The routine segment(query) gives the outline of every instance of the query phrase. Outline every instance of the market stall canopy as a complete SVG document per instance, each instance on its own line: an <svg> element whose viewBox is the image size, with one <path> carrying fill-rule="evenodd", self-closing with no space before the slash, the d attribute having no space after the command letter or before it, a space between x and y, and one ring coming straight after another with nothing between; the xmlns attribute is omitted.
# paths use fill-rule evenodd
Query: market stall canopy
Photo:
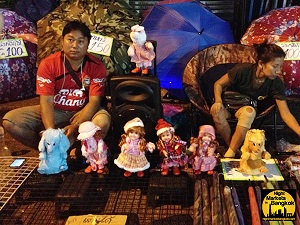
<svg viewBox="0 0 300 225"><path fill-rule="evenodd" d="M114 39L110 56L96 55L99 58L105 63L109 74L113 75L128 74L132 68L127 52L130 39L129 35L131 26L140 23L140 18L137 12L132 9L125 1L119 0L104 0L100 1L88 0L77 0L62 4L46 16L37 22L38 42L38 63L44 58L52 53L61 49L60 40L63 28L67 22L77 19L85 23L90 29L92 33L95 33L110 37Z"/></svg>
<svg viewBox="0 0 300 225"><path fill-rule="evenodd" d="M155 4L149 13L142 23L145 28L148 39L157 41L157 73L162 87L167 89L172 88L182 90L182 73L188 61L199 51L212 45L228 43L234 43L234 38L229 23L218 17L205 8L198 1L196 1L171 4Z"/></svg>
<svg viewBox="0 0 300 225"><path fill-rule="evenodd" d="M286 48L283 49L287 52L287 55L283 67L283 78L288 90L287 89L287 94L300 94L300 6L291 6L293 7L288 7L276 9L271 10L266 14L253 21L250 25L241 39L242 44L250 45L262 43L263 41L267 39L269 43L274 43L280 45L282 48L285 44ZM281 43L286 42L288 43Z"/></svg>

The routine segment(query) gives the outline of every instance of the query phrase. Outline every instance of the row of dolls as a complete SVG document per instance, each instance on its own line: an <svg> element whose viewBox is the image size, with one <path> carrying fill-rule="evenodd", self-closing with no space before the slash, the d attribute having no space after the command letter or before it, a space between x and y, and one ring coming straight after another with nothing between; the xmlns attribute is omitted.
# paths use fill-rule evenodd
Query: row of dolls
<svg viewBox="0 0 300 225"><path fill-rule="evenodd" d="M218 142L216 141L215 130L213 126L207 125L200 126L198 137L192 137L187 151L184 151L188 144L175 134L175 129L171 124L160 118L155 128L158 139L157 143L147 142L144 137L145 135L144 123L140 118L136 117L125 124L124 129L125 133L121 135L121 140L119 144L121 151L114 163L120 168L124 170L124 176L128 177L136 172L138 177L144 177L144 171L151 166L145 155L146 151L152 152L157 148L161 157L161 175L166 176L171 169L174 175L180 175L182 167L188 164L192 165L195 174L199 174L204 171L211 175L217 162L215 152ZM78 138L82 143L81 151L83 156L86 158L89 165L85 170L86 174L95 171L100 174L104 172L104 168L107 163L107 147L101 136L101 128L89 121L80 124Z"/></svg>

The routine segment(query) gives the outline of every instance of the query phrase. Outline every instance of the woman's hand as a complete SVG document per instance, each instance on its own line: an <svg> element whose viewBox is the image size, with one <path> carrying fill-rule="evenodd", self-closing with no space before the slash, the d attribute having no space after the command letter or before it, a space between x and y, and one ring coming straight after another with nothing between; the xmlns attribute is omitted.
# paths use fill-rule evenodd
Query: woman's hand
<svg viewBox="0 0 300 225"><path fill-rule="evenodd" d="M214 115L218 114L219 112L225 109L225 108L222 102L217 102L213 104L210 111L211 114Z"/></svg>

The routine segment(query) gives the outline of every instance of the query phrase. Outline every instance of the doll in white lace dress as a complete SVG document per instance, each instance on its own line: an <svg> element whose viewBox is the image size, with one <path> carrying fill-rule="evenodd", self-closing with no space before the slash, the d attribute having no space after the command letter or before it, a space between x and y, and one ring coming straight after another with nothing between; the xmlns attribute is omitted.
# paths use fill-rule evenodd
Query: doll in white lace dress
<svg viewBox="0 0 300 225"><path fill-rule="evenodd" d="M150 164L145 155L145 153L147 150L152 153L155 148L154 143L148 142L144 139L145 131L143 122L140 118L136 117L125 124L124 129L125 133L121 135L121 140L119 144L121 148L121 152L118 157L114 162L118 167L125 170L124 175L125 177L129 177L133 173L137 172L137 177L143 177L144 173L143 171L149 168Z"/></svg>

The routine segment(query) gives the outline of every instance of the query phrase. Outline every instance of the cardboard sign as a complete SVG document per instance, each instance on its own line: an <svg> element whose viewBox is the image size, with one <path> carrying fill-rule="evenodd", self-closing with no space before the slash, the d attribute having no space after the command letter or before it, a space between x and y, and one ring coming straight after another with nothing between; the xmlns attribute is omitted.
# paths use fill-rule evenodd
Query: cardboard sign
<svg viewBox="0 0 300 225"><path fill-rule="evenodd" d="M124 225L126 224L127 216L125 215L94 215L90 214L88 215L74 216L70 216L66 222L66 225L95 225L93 224L102 225Z"/></svg>
<svg viewBox="0 0 300 225"><path fill-rule="evenodd" d="M275 43L279 46L285 51L286 55L285 60L300 60L300 42L277 42L279 43Z"/></svg>
<svg viewBox="0 0 300 225"><path fill-rule="evenodd" d="M28 56L28 52L27 51L24 43L22 38L16 38L12 39L4 39L0 40L0 59L16 58Z"/></svg>
<svg viewBox="0 0 300 225"><path fill-rule="evenodd" d="M99 54L107 56L110 56L113 42L113 38L107 36L103 36L99 34L91 33L92 37L90 41L90 43L88 47L88 51L92 53Z"/></svg>

